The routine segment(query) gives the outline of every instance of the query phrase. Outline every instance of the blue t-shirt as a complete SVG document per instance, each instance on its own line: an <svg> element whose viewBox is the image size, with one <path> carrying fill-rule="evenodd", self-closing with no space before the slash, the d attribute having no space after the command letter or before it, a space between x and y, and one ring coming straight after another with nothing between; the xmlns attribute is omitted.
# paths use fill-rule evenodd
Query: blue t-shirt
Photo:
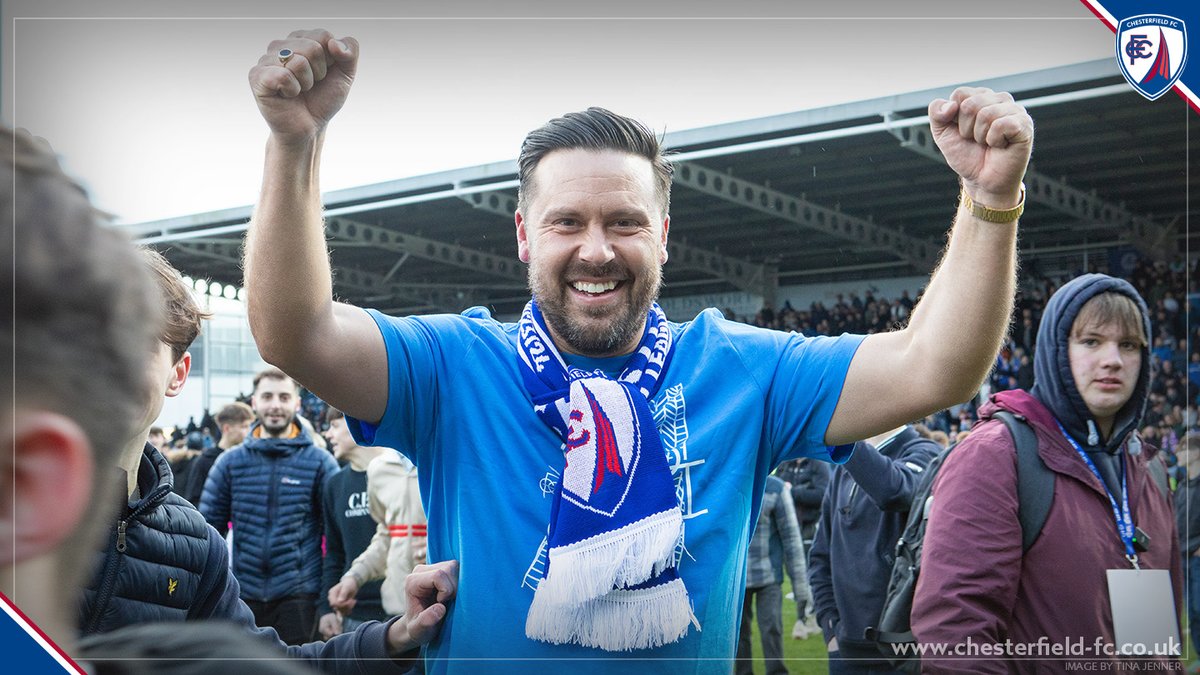
<svg viewBox="0 0 1200 675"><path fill-rule="evenodd" d="M428 672L523 672L566 666L573 672L611 672L614 659L641 659L620 664L631 671L728 673L736 650L748 542L759 511L766 475L782 461L805 456L844 462L852 446L829 448L822 442L852 358L863 336L809 338L725 321L717 310L707 310L691 322L671 325L677 347L651 406L674 477L686 527L677 564L701 626L674 643L651 650L615 653L573 645L555 645L525 638L526 615L546 561L546 537L554 491L564 463L560 437L537 418L518 369L517 324L453 315L394 318L371 311L385 339L388 362L389 399L379 427L351 419L350 427L359 444L395 447L416 462L428 524L429 560L460 560L459 590L438 638L429 646Z"/></svg>

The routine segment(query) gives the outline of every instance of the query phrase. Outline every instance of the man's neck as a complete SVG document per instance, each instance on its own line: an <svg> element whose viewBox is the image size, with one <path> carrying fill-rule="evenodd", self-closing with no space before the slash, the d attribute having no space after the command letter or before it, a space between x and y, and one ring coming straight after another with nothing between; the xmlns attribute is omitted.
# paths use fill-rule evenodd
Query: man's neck
<svg viewBox="0 0 1200 675"><path fill-rule="evenodd" d="M378 447L369 447L357 446L354 450L349 453L348 458L349 465L353 470L361 472L365 471L370 462L384 452L384 448Z"/></svg>
<svg viewBox="0 0 1200 675"><path fill-rule="evenodd" d="M119 467L125 471L127 476L127 497L133 495L136 489L141 461L149 433L147 429L130 440L121 451L119 457Z"/></svg>

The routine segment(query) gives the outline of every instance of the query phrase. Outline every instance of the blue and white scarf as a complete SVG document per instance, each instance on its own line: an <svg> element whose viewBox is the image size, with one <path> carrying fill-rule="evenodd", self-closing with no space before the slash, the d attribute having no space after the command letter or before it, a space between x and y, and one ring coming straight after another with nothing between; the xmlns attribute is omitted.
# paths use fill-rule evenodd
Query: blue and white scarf
<svg viewBox="0 0 1200 675"><path fill-rule="evenodd" d="M657 304L650 309L643 338L616 380L599 371L589 372L566 364L554 345L535 301L525 306L519 326L518 345L524 382L539 418L562 438L566 463L554 497L549 524L547 566L533 598L526 625L527 637L553 643L573 643L613 651L655 647L681 639L695 621L686 589L675 568L675 552L682 533L682 517L673 480L648 402L658 389L660 377L673 353L673 341L665 316Z"/></svg>

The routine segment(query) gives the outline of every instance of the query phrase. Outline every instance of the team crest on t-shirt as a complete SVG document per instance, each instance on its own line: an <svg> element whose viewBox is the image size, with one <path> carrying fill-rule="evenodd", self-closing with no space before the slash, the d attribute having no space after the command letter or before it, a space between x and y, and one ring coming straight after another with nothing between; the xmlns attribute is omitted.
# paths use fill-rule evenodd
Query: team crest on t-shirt
<svg viewBox="0 0 1200 675"><path fill-rule="evenodd" d="M604 487L602 481L598 489L597 482L603 480L605 471L627 470L633 455L626 456L620 452L621 442L599 437L611 432L614 440L620 429L606 429L603 423L597 425L595 417L584 419L589 411L580 410L580 420L573 420L572 433L567 442L576 444L568 454L568 464L562 476L553 466L538 480L538 488L545 498L553 496L559 481L563 481L564 490L574 497L582 497L585 502ZM705 463L704 459L689 458L685 398L682 384L676 384L660 393L649 405L674 479L676 495L684 517L684 529L675 553L675 566L681 565L685 552L686 520L708 513L708 509L697 509L691 471ZM543 576L547 561L548 543L544 537L522 582L523 587L535 589ZM599 449L603 445L616 452L605 453ZM596 407L603 411L603 401ZM631 443L633 439L627 436L626 441ZM576 456L580 448L585 451ZM583 467L575 471L574 466Z"/></svg>

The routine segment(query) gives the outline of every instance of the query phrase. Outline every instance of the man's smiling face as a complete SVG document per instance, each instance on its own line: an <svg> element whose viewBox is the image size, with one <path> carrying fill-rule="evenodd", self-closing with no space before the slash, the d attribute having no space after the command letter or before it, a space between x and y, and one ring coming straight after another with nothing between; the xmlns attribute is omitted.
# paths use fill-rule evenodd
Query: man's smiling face
<svg viewBox="0 0 1200 675"><path fill-rule="evenodd" d="M270 436L279 436L290 429L294 417L299 410L300 400L295 382L289 378L281 379L270 377L262 377L257 385L252 397L252 406L266 434Z"/></svg>
<svg viewBox="0 0 1200 675"><path fill-rule="evenodd" d="M629 153L607 150L566 149L550 152L538 163L526 212L518 211L516 218L520 260L529 263L529 286L559 349L596 358L632 352L640 338L649 308L657 297L661 284L661 267L667 257L666 244L669 222L656 189L653 168L648 160Z"/></svg>

